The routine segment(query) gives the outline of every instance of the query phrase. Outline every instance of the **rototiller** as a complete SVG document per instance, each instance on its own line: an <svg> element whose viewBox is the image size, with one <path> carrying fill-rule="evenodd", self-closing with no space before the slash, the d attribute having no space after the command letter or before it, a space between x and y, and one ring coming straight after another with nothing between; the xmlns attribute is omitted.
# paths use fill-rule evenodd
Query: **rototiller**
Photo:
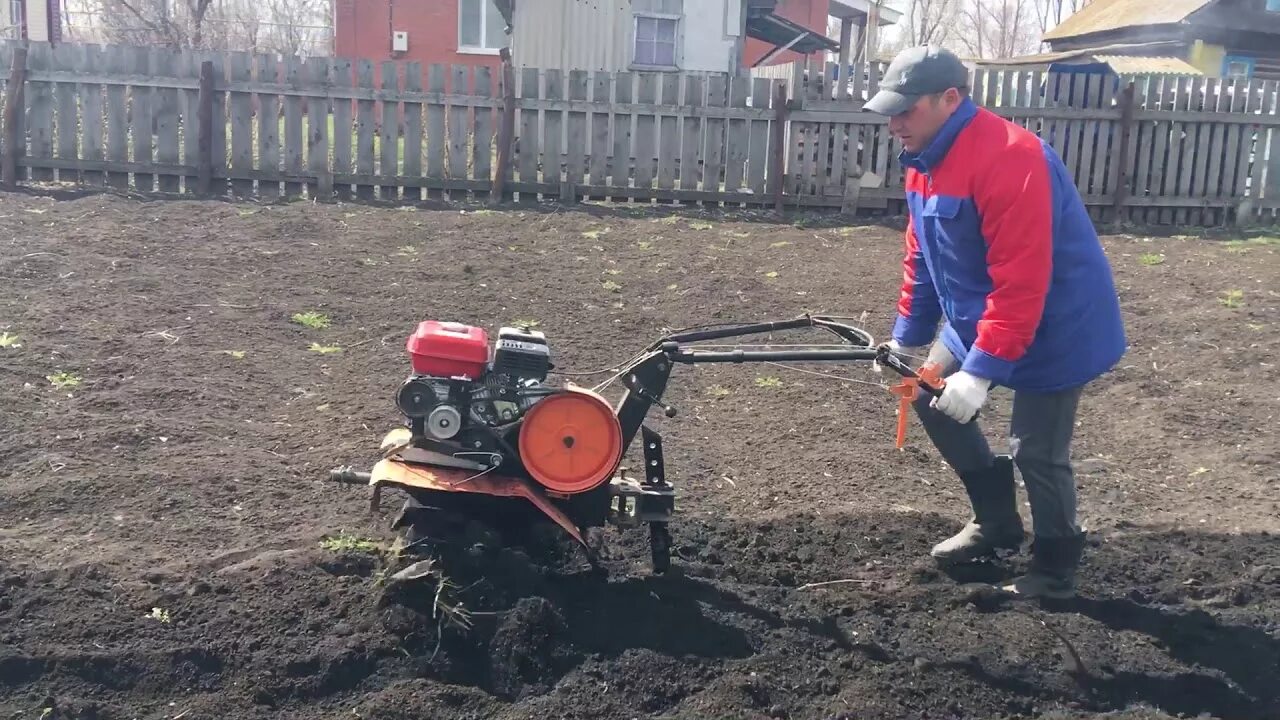
<svg viewBox="0 0 1280 720"><path fill-rule="evenodd" d="M582 546L594 563L593 550L584 537L588 529L609 525L629 529L648 523L653 569L661 573L670 566L671 542L668 526L674 511L674 488L664 472L662 436L644 422L651 408L658 405L669 418L678 411L661 400L676 364L877 361L905 379L891 391L900 398L897 443L902 446L909 402L922 390L938 396L944 384L931 366L914 371L884 346L875 347L869 333L828 316L804 316L789 320L692 328L662 337L628 361L606 372L612 377L591 390L567 381L562 387L546 382L554 369L544 333L527 328L502 327L492 345L485 329L458 323L423 321L407 341L412 370L394 397L406 424L388 433L381 443L382 457L368 473L341 466L329 473L333 480L372 485L375 509L383 486L402 488L410 498L393 527L407 527L426 538L454 537L458 524L482 517L499 531L521 527L540 514L551 520ZM818 328L839 337L839 344L782 349L699 349L694 343L797 329ZM643 443L644 472L638 480L619 471L623 457L638 433ZM615 409L598 391L619 379L626 389Z"/></svg>

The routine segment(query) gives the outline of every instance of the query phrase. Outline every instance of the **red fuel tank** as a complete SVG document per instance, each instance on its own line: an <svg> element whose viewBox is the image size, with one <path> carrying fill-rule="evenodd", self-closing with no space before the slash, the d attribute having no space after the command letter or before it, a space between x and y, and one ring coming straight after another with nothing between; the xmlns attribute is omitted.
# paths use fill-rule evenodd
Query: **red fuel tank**
<svg viewBox="0 0 1280 720"><path fill-rule="evenodd" d="M420 323L413 335L409 337L406 347L411 357L411 365L415 374L448 377L465 377L474 381L484 375L489 358L489 341L485 329L458 323L427 320Z"/></svg>

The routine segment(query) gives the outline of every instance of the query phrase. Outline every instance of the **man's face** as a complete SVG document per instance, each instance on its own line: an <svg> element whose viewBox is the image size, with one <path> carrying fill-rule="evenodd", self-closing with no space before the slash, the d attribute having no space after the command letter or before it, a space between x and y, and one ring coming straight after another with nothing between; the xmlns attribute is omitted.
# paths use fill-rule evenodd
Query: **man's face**
<svg viewBox="0 0 1280 720"><path fill-rule="evenodd" d="M952 88L941 94L922 97L907 112L889 117L889 130L902 144L905 150L912 153L920 152L929 145L941 128L960 105L962 98L958 90Z"/></svg>

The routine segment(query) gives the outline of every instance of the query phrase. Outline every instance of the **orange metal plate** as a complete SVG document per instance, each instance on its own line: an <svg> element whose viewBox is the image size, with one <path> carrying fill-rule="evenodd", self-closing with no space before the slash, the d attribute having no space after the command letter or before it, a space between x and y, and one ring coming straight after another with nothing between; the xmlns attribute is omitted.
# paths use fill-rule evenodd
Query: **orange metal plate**
<svg viewBox="0 0 1280 720"><path fill-rule="evenodd" d="M563 528L579 543L586 545L577 526L532 485L523 479L491 474L478 475L472 470L412 465L391 457L377 462L371 472L370 484L376 486L386 484L446 492L462 492L505 497L523 497Z"/></svg>

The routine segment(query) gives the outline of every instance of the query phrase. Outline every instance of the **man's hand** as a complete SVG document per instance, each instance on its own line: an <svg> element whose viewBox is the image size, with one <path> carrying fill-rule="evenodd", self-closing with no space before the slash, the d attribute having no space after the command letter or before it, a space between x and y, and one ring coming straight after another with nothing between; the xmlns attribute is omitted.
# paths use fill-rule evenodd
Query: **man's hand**
<svg viewBox="0 0 1280 720"><path fill-rule="evenodd" d="M912 359L923 356L924 348L918 347L903 347L895 340L890 339L886 344L892 354L903 360L909 365L913 364ZM873 363L873 371L877 373L883 373L883 366L877 361Z"/></svg>
<svg viewBox="0 0 1280 720"><path fill-rule="evenodd" d="M968 423L985 403L990 385L990 381L976 376L964 371L959 371L947 378L942 395L930 402L934 408L962 424Z"/></svg>

